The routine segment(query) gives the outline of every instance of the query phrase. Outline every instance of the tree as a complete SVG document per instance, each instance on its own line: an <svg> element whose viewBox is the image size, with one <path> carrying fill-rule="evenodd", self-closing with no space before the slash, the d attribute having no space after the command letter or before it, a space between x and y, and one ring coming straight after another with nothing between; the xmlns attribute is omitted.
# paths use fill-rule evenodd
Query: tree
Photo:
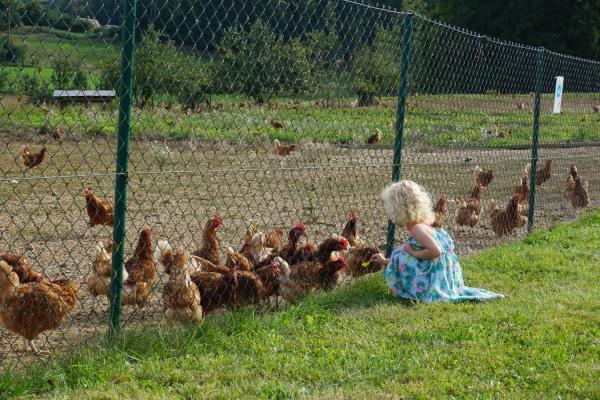
<svg viewBox="0 0 600 400"><path fill-rule="evenodd" d="M397 92L400 78L401 32L399 26L395 26L389 30L380 28L377 32L373 45L364 45L359 50L355 57L353 69L354 75L354 86L358 99L358 106L369 106L373 104L375 95L391 95Z"/></svg>
<svg viewBox="0 0 600 400"><path fill-rule="evenodd" d="M537 46L544 46L553 50L583 57L600 58L600 3L596 0L565 1L561 0L536 0L526 1L512 0L501 2L488 0L484 1L474 0L438 0L432 15L447 22L481 33L502 39Z"/></svg>
<svg viewBox="0 0 600 400"><path fill-rule="evenodd" d="M230 90L240 91L249 97L253 98L256 103L262 103L281 93L299 93L309 90L312 85L311 68L308 49L296 39L286 44L281 35L274 32L262 21L258 19L247 32L239 25L229 29L220 45L220 51L223 61L221 75L233 83Z"/></svg>
<svg viewBox="0 0 600 400"><path fill-rule="evenodd" d="M23 8L23 3L18 0L4 0L2 3L2 8L0 11L0 29L4 30L9 27L9 20L10 22L10 28L15 27L20 25L22 20Z"/></svg>

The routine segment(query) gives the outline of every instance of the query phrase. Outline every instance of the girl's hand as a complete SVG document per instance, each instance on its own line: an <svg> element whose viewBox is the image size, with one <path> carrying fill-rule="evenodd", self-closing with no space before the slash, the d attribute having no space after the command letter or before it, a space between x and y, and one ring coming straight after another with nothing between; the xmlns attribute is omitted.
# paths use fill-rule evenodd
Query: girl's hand
<svg viewBox="0 0 600 400"><path fill-rule="evenodd" d="M371 257L370 262L376 265L386 265L388 262L388 260L380 254L378 253L376 254L375 254Z"/></svg>
<svg viewBox="0 0 600 400"><path fill-rule="evenodd" d="M406 243L403 247L404 251L411 255L413 255L413 253L414 249L409 245L411 244Z"/></svg>

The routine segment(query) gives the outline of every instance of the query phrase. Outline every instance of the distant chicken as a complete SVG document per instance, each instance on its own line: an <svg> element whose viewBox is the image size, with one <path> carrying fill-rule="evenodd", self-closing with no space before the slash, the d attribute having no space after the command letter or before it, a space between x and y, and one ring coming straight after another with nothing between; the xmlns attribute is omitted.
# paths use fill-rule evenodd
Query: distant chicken
<svg viewBox="0 0 600 400"><path fill-rule="evenodd" d="M47 152L45 145L42 148L38 153L33 154L28 150L27 146L23 145L21 149L21 154L23 161L24 165L29 168L32 168L41 164L45 160Z"/></svg>
<svg viewBox="0 0 600 400"><path fill-rule="evenodd" d="M576 185L573 176L570 175L567 177L565 190L563 192L563 197L569 204L573 204L575 187Z"/></svg>
<svg viewBox="0 0 600 400"><path fill-rule="evenodd" d="M551 178L552 174L552 159L547 159L545 165L545 166L537 170L536 177L536 186L540 186ZM525 171L528 177L530 176L531 168L531 164L527 164Z"/></svg>
<svg viewBox="0 0 600 400"><path fill-rule="evenodd" d="M475 183L476 185L480 185L484 188L485 188L491 183L495 176L495 172L492 170L484 170L480 167L479 166L475 166L474 173Z"/></svg>
<svg viewBox="0 0 600 400"><path fill-rule="evenodd" d="M78 302L78 288L70 280L59 280L25 283L20 282L18 276L5 261L0 261L0 320L6 329L23 337L29 346L37 353L37 350L33 342L42 332L58 328L74 310Z"/></svg>
<svg viewBox="0 0 600 400"><path fill-rule="evenodd" d="M433 209L434 213L434 221L432 225L435 228L442 228L444 224L445 216L447 211L447 207L448 201L447 196L444 194L440 196Z"/></svg>
<svg viewBox="0 0 600 400"><path fill-rule="evenodd" d="M284 128L284 124L282 121L276 120L275 120L271 118L270 120L270 124L273 128L277 129L281 129Z"/></svg>
<svg viewBox="0 0 600 400"><path fill-rule="evenodd" d="M570 167L569 174L574 180L578 175L578 169L576 164L572 164Z"/></svg>
<svg viewBox="0 0 600 400"><path fill-rule="evenodd" d="M527 220L524 216L520 215L518 207L520 202L522 201L521 195L517 193L512 198L505 209L500 209L492 198L489 214L491 230L499 237L512 234L517 227L525 225Z"/></svg>
<svg viewBox="0 0 600 400"><path fill-rule="evenodd" d="M281 144L279 140L275 139L274 142L275 146L276 154L280 156L287 156L298 149L299 145L297 144L293 144L285 145Z"/></svg>
<svg viewBox="0 0 600 400"><path fill-rule="evenodd" d="M349 256L347 260L347 266L346 270L349 275L353 277L357 277L377 272L383 269L383 266L374 264L370 262L371 257L376 254L381 253L377 247L369 246L362 246L349 249Z"/></svg>
<svg viewBox="0 0 600 400"><path fill-rule="evenodd" d="M55 141L60 141L62 138L62 132L60 128L58 127L56 127L53 131L52 135L52 139L57 140Z"/></svg>
<svg viewBox="0 0 600 400"><path fill-rule="evenodd" d="M530 189L529 184L529 179L526 174L517 184L515 190L515 194L520 194L521 200L518 207L520 215L524 216L528 216L529 208Z"/></svg>
<svg viewBox="0 0 600 400"><path fill-rule="evenodd" d="M169 279L163 290L163 307L166 317L174 321L192 321L196 322L201 321L203 315L202 312L200 291L190 278L190 263L184 247L180 246L175 252L174 256L170 261L169 268L170 272Z"/></svg>
<svg viewBox="0 0 600 400"><path fill-rule="evenodd" d="M206 221L204 226L201 248L192 254L205 259L216 265L220 264L221 257L216 231L222 223L222 219L219 215L215 215L213 218Z"/></svg>
<svg viewBox="0 0 600 400"><path fill-rule="evenodd" d="M574 178L574 187L573 191L572 204L574 208L586 208L590 206L590 202L587 182L582 182L581 178L582 177L578 176Z"/></svg>
<svg viewBox="0 0 600 400"><path fill-rule="evenodd" d="M594 105L593 108L593 112L596 113L600 113L600 105Z"/></svg>
<svg viewBox="0 0 600 400"><path fill-rule="evenodd" d="M460 226L466 226L473 227L479 223L482 209L481 198L481 193L483 189L482 184L474 187L471 197L465 200L462 196L459 196L458 201L459 205L459 209L457 210L455 222Z"/></svg>
<svg viewBox="0 0 600 400"><path fill-rule="evenodd" d="M378 128L375 129L375 134L374 134L370 136L369 137L366 142L368 144L378 144L381 142L382 136L382 131Z"/></svg>
<svg viewBox="0 0 600 400"><path fill-rule="evenodd" d="M363 246L364 242L359 238L357 231L357 219L356 215L354 211L350 211L347 221L342 231L341 236L348 240L349 246L352 247L359 246Z"/></svg>
<svg viewBox="0 0 600 400"><path fill-rule="evenodd" d="M108 200L102 200L89 188L84 189L84 198L86 202L86 209L89 220L89 226L93 227L97 225L102 225L112 227L114 223L114 202L112 199Z"/></svg>
<svg viewBox="0 0 600 400"><path fill-rule="evenodd" d="M144 305L156 280L157 275L156 266L153 255L153 235L150 226L145 226L141 232L133 256L126 261L125 268L129 275L127 279L123 281L122 305Z"/></svg>
<svg viewBox="0 0 600 400"><path fill-rule="evenodd" d="M19 278L20 283L40 282L44 279L42 275L32 270L31 269L27 260L24 255L16 253L0 253L0 260L5 261L13 270Z"/></svg>
<svg viewBox="0 0 600 400"><path fill-rule="evenodd" d="M279 252L279 256L283 259L289 263L294 255L298 247L298 243L301 237L305 235L306 232L304 224L300 223L295 223L292 227L288 233L288 240L286 244L282 246Z"/></svg>
<svg viewBox="0 0 600 400"><path fill-rule="evenodd" d="M492 131L485 128L480 128L481 135L484 141L487 141L495 137L494 131L493 133Z"/></svg>

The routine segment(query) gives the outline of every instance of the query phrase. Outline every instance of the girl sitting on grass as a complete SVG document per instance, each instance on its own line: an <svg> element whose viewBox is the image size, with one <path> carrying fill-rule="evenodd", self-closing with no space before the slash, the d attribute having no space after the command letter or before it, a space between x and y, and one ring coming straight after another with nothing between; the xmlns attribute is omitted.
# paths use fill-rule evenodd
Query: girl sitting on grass
<svg viewBox="0 0 600 400"><path fill-rule="evenodd" d="M407 243L393 251L389 260L378 254L372 257L371 262L387 267L384 272L384 281L396 297L425 302L456 302L468 300L486 300L505 296L481 289L464 286L463 278L457 255L454 251L454 244L449 234L443 229L435 229L430 226L434 220L431 197L423 188L414 182L407 180L388 185L382 192L384 207L389 218L398 228L406 226L409 236Z"/></svg>

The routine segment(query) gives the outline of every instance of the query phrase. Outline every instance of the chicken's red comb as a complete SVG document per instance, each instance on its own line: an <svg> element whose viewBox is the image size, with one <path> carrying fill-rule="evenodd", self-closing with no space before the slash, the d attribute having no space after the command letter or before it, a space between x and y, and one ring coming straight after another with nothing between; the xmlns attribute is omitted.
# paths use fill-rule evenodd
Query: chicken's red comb
<svg viewBox="0 0 600 400"><path fill-rule="evenodd" d="M343 237L340 237L339 241L343 244L343 245L346 250L349 246L349 243L347 239Z"/></svg>
<svg viewBox="0 0 600 400"><path fill-rule="evenodd" d="M221 222L222 224L222 218L217 213L215 216L214 214L213 221L214 221L220 224Z"/></svg>
<svg viewBox="0 0 600 400"><path fill-rule="evenodd" d="M356 215L354 211L353 210L349 212L348 216L348 220L354 220L356 219Z"/></svg>
<svg viewBox="0 0 600 400"><path fill-rule="evenodd" d="M294 222L293 228L301 229L303 230L305 229L305 225L301 222L296 222L295 224Z"/></svg>
<svg viewBox="0 0 600 400"><path fill-rule="evenodd" d="M306 243L304 247L305 249L312 250L313 250L314 252L315 248L311 243Z"/></svg>
<svg viewBox="0 0 600 400"><path fill-rule="evenodd" d="M339 263L341 263L345 265L346 265L346 260L344 258L340 257L338 257L335 261Z"/></svg>

